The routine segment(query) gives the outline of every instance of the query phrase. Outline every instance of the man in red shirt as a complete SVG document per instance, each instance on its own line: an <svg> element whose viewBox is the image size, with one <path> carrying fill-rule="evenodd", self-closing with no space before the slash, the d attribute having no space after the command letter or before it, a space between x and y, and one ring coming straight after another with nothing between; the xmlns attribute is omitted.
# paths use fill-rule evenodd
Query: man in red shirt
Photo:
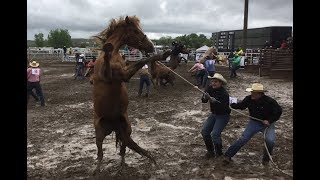
<svg viewBox="0 0 320 180"><path fill-rule="evenodd" d="M87 77L92 75L90 74L93 74L94 67L96 59L96 58L97 57L93 56L91 61L87 64L87 69L85 75Z"/></svg>
<svg viewBox="0 0 320 180"><path fill-rule="evenodd" d="M37 94L40 100L41 104L41 106L45 106L45 103L43 94L42 89L40 83L40 78L42 74L42 71L39 66L39 63L35 62L37 61L33 61L29 64L30 66L27 70L27 102L28 104L30 93L31 95L31 91L34 89L36 90L36 94Z"/></svg>
<svg viewBox="0 0 320 180"><path fill-rule="evenodd" d="M281 45L281 49L287 49L287 45L286 40L283 40Z"/></svg>

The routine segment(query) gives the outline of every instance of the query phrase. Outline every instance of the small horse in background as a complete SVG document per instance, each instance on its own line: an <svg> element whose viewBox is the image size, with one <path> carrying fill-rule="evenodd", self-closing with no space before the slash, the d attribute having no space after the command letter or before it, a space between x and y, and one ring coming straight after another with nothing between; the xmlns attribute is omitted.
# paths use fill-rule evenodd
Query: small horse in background
<svg viewBox="0 0 320 180"><path fill-rule="evenodd" d="M180 43L177 43L174 47L171 53L170 57L169 64L168 66L173 70L174 70L178 67L180 62L181 62L181 57L179 55L180 53L184 54L188 54L190 51L190 50L186 48L186 46Z"/></svg>
<svg viewBox="0 0 320 180"><path fill-rule="evenodd" d="M151 66L150 73L152 77L151 81L154 86L165 85L168 83L169 83L173 86L174 85L173 81L175 80L175 76L174 75L170 70L165 67L161 65L158 62L154 61L156 62L151 62ZM167 82L163 82L164 79Z"/></svg>
<svg viewBox="0 0 320 180"><path fill-rule="evenodd" d="M132 131L130 122L128 118L128 114L127 110L128 104L128 92L125 83L129 81L132 76L145 64L162 58L161 54L150 57L139 61L134 64L126 65L119 51L120 47L125 44L138 49L143 52L153 52L154 48L153 44L142 31L140 27L140 21L138 17L134 16L126 16L125 18L121 17L118 20L112 19L109 26L95 37L102 47L101 52L96 61L93 77L93 91L94 113L94 125L96 137L96 143L98 151L97 155L98 163L95 173L100 172L100 168L103 157L102 144L105 137L115 131L116 139L116 146L120 145L121 167L125 164L125 159L124 159L126 148L127 147L142 155L147 157L155 163L154 159L149 152L137 145L130 136Z"/></svg>
<svg viewBox="0 0 320 180"><path fill-rule="evenodd" d="M173 87L175 78L174 73L173 73L168 69L160 64L156 62L152 62L151 65L150 73L152 76L152 83L157 86L160 85L165 85L168 83L172 85ZM162 61L166 59L169 55L170 57L170 61L169 59L168 67L173 70L176 69L181 61L181 57L179 55L180 53L187 54L189 53L189 49L186 48L183 44L179 43L176 43L172 51L167 51L163 54L163 58L165 59L160 59L157 61ZM165 80L165 82L162 81Z"/></svg>
<svg viewBox="0 0 320 180"><path fill-rule="evenodd" d="M217 59L218 53L217 54L217 49L214 47L209 48L204 54L203 54L201 58L200 57L198 61L201 63L204 63L206 61L206 57L208 56L212 59Z"/></svg>

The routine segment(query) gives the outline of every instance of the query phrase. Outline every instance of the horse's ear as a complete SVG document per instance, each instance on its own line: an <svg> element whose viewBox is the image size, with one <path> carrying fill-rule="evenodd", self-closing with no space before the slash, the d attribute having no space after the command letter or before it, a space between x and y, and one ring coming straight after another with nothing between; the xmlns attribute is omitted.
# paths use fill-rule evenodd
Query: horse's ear
<svg viewBox="0 0 320 180"><path fill-rule="evenodd" d="M131 23L129 18L130 17L126 16L125 20L127 24L130 24Z"/></svg>
<svg viewBox="0 0 320 180"><path fill-rule="evenodd" d="M106 43L105 45L104 43L103 50L105 53L108 53L114 50L112 49L114 48L112 44L110 43Z"/></svg>

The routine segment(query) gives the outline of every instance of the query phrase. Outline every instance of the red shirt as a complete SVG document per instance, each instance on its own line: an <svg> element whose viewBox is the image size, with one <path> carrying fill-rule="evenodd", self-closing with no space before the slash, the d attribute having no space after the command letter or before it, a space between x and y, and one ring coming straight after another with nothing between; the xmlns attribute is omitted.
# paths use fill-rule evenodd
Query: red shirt
<svg viewBox="0 0 320 180"><path fill-rule="evenodd" d="M94 66L96 62L97 61L93 62L93 60L91 60L87 65L87 67L94 67Z"/></svg>
<svg viewBox="0 0 320 180"><path fill-rule="evenodd" d="M281 49L286 49L287 47L286 41L285 43L284 41L281 45Z"/></svg>

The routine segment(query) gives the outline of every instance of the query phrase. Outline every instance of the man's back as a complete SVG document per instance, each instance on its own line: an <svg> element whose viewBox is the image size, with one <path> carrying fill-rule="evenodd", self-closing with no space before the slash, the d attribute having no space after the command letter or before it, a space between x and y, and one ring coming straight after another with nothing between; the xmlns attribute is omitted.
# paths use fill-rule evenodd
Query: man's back
<svg viewBox="0 0 320 180"><path fill-rule="evenodd" d="M207 71L215 71L215 66L214 65L215 61L211 59L209 59L205 61L205 67Z"/></svg>

